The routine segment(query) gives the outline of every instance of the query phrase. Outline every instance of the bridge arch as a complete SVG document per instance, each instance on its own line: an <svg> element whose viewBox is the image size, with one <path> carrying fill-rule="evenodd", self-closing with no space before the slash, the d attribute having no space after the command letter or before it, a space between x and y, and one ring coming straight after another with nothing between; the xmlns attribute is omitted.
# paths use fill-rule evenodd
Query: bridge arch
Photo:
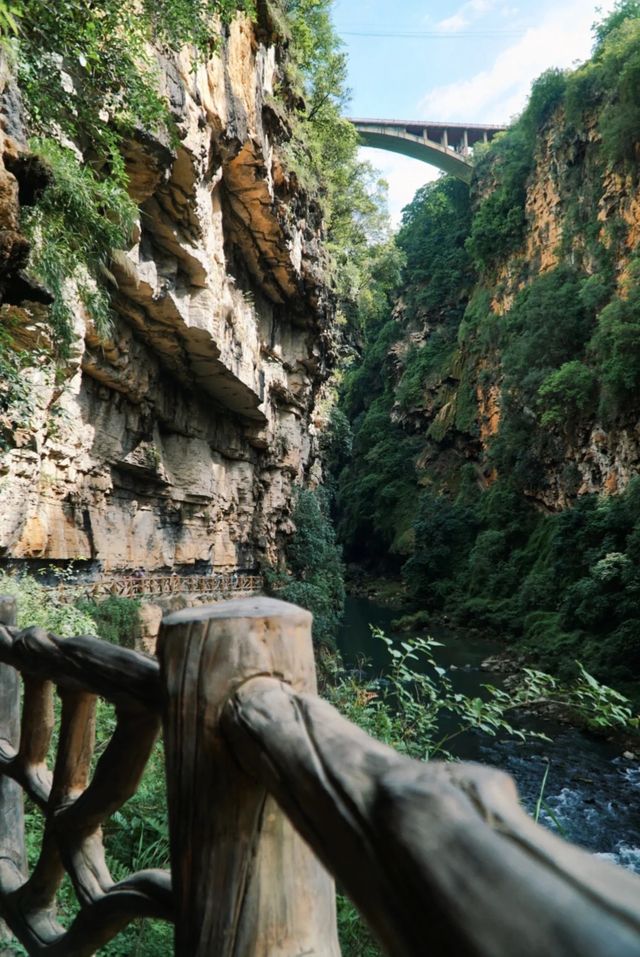
<svg viewBox="0 0 640 957"><path fill-rule="evenodd" d="M506 127L492 125L432 123L424 121L413 121L354 118L350 120L358 132L361 145L398 153L427 163L468 183L472 176L471 149L477 142L487 142Z"/></svg>

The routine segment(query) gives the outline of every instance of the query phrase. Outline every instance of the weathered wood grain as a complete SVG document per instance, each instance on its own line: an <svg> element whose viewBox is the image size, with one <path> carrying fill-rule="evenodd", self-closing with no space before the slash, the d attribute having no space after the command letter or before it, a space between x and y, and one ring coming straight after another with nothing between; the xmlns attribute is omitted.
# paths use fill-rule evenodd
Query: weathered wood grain
<svg viewBox="0 0 640 957"><path fill-rule="evenodd" d="M4 741L0 750L0 780L29 793L45 814L44 836L38 862L28 879L9 852L11 842L0 844L0 914L30 954L39 957L88 957L132 920L145 915L172 919L173 905L169 873L145 870L115 885L106 864L101 829L103 822L135 792L160 728L159 664L146 656L88 637L61 640L37 628L19 632L5 616L5 627L0 627L0 660L23 671L25 688L20 742ZM114 734L90 777L95 734L95 704L99 694L114 702L118 720ZM69 873L82 910L68 931L55 920L55 898L65 872ZM46 764L53 727L53 682L57 685L63 704L53 775ZM0 839L7 841L0 827Z"/></svg>
<svg viewBox="0 0 640 957"><path fill-rule="evenodd" d="M56 921L53 910L25 911L21 904L21 877L8 861L0 860L0 910L16 936L32 957L92 957L96 950L106 944L133 920L143 917L171 919L173 903L170 879L166 872L157 870L142 871L112 886L107 893L82 909L67 931Z"/></svg>
<svg viewBox="0 0 640 957"><path fill-rule="evenodd" d="M536 825L520 808L512 780L502 773L475 764L414 763L368 737L317 698L308 612L270 599L244 599L183 611L164 620L159 643L161 666L145 656L88 637L61 640L36 628L20 632L12 625L13 605L0 600L0 721L9 721L0 733L0 797L27 791L44 811L45 831L39 862L25 881L20 834L0 818L0 914L33 957L89 957L130 921L139 916L176 917L175 954L184 957L338 957L332 872L365 916L389 954L400 957L640 957L640 879L567 844ZM157 736L161 715L164 724L174 898L168 873L145 870L114 885L105 860L100 826L135 791ZM117 728L90 777L96 694L116 704ZM68 931L55 920L54 896L65 871L70 875L82 910ZM62 697L62 717L53 776L45 764L53 725L53 683ZM25 690L21 734L18 742L17 701L5 677L14 666L24 674Z"/></svg>
<svg viewBox="0 0 640 957"><path fill-rule="evenodd" d="M47 760L54 726L54 687L52 682L23 675L23 683L24 691L19 751L5 771L17 780L35 803L44 808L50 796L52 776L47 764Z"/></svg>
<svg viewBox="0 0 640 957"><path fill-rule="evenodd" d="M0 852L19 873L26 873L26 866L24 827L23 792L19 785L9 777L2 775L0 779ZM0 760L10 759L18 747L20 731L19 676L15 669L7 664L0 664ZM16 599L8 596L0 596L0 625L15 626L16 620ZM12 936L5 924L0 921L0 942L9 940Z"/></svg>
<svg viewBox="0 0 640 957"><path fill-rule="evenodd" d="M173 880L176 897L176 956L185 957L338 957L333 882L261 785L240 766L219 730L219 720L229 694L257 674L277 674L301 690L315 691L315 675L310 633L311 615L298 608L265 598L240 600L182 611L163 620L158 647L167 699L164 721Z"/></svg>
<svg viewBox="0 0 640 957"><path fill-rule="evenodd" d="M40 679L53 681L60 689L84 691L99 695L115 704L133 701L156 711L160 711L162 696L159 680L159 667L157 661L147 655L111 644L91 636L72 637L61 639L40 628L31 628L20 631L0 626L0 661L11 665L23 673Z"/></svg>
<svg viewBox="0 0 640 957"><path fill-rule="evenodd" d="M247 771L257 775L364 914L389 954L399 957L587 957L640 957L640 878L568 844L537 825L520 809L514 784L506 774L477 764L416 763L375 741L341 717L330 705L272 678L257 677L237 687L221 721L229 745Z"/></svg>

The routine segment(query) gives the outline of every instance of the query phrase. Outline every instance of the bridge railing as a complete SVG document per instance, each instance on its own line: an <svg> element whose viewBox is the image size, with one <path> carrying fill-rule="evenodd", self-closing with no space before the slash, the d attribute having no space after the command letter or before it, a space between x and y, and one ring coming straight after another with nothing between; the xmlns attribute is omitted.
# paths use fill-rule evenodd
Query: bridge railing
<svg viewBox="0 0 640 957"><path fill-rule="evenodd" d="M404 957L430 954L436 957L638 957L640 950L640 879L569 845L536 825L520 808L509 777L479 764L416 763L369 738L316 696L309 612L271 599L252 598L184 610L163 620L157 660L89 637L59 639L38 629L16 630L14 599L0 599L0 711L3 741L0 750L0 913L32 956L88 957L136 916L153 916L175 921L175 954L181 957L338 957L332 873L365 916L388 954ZM172 879L163 871L142 871L114 884L105 862L100 826L134 791L161 725L164 732ZM40 859L28 876L24 852L23 791L42 810L45 822ZM102 695L116 707L117 727L91 774L95 698ZM55 896L65 871L69 874L81 908L68 930L55 921ZM63 701L53 773L45 765L53 727L53 684ZM19 723L18 674L23 684L22 719Z"/></svg>

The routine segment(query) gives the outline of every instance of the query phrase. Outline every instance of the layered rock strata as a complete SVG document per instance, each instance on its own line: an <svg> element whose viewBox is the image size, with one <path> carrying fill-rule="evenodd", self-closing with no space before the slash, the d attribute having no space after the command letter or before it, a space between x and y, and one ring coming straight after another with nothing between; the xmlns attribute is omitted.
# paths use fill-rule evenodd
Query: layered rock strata
<svg viewBox="0 0 640 957"><path fill-rule="evenodd" d="M26 417L6 416L0 428L0 555L7 559L92 561L104 571L142 566L150 570L198 564L248 567L276 557L289 524L293 485L304 483L314 467L313 406L327 360L332 305L322 278L321 221L318 209L283 171L277 146L286 134L286 114L272 99L280 68L277 41L241 17L230 26L217 56L195 70L186 52L174 61L162 61L162 73L181 140L176 148L142 134L125 148L131 193L141 211L132 247L113 256L111 283L115 320L110 341L100 341L80 304L75 311L75 335L68 361L55 367L48 338L46 290L17 289L27 250L19 229L18 193L28 193L28 155L15 121L16 90L5 74L0 180L0 260L6 289L13 283L14 294L5 298L0 318L18 346L33 357L24 373L31 386L31 406Z"/></svg>

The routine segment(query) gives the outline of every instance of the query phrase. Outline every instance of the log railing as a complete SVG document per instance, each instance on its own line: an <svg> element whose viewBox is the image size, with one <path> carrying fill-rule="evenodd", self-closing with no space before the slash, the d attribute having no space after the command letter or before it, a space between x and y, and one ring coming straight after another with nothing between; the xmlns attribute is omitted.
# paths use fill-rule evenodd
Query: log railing
<svg viewBox="0 0 640 957"><path fill-rule="evenodd" d="M73 601L79 596L100 599L112 596L131 598L144 597L160 597L180 594L185 595L228 597L233 595L252 594L260 592L264 586L262 576L251 573L237 572L220 572L204 576L188 575L150 575L106 576L86 582L71 582L63 581L53 586L58 596L64 600Z"/></svg>
<svg viewBox="0 0 640 957"><path fill-rule="evenodd" d="M520 809L513 784L505 774L476 764L417 763L372 740L317 697L308 612L267 598L238 600L179 612L164 619L159 642L158 660L90 638L58 639L38 629L19 631L12 625L13 601L0 598L0 718L3 728L0 752L0 913L31 955L89 956L133 918L152 915L175 921L175 954L184 957L338 957L332 873L360 909L389 955L446 957L640 957L640 878L565 843L538 826ZM114 884L105 865L100 826L134 791L162 723L164 729L172 880L163 871L146 871ZM43 811L45 825L40 858L28 877L25 870L22 791ZM114 703L118 728L90 776L95 696ZM55 922L55 894L65 870L70 876L80 905L79 915L66 931ZM45 765L53 724L53 684L63 701L53 774ZM23 681L22 723L18 728L18 671Z"/></svg>

